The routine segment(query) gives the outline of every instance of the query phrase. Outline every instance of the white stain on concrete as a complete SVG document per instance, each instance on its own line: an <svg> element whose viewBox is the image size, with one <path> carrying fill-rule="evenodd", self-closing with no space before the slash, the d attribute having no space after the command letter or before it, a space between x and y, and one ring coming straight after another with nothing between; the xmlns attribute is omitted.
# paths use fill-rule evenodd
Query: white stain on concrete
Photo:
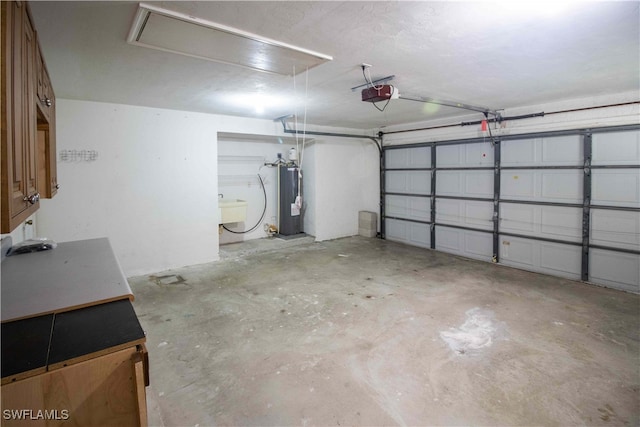
<svg viewBox="0 0 640 427"><path fill-rule="evenodd" d="M440 336L456 354L463 354L477 352L483 349L490 347L498 335L502 325L495 321L495 317L492 311L476 307L467 311L465 321L459 328L451 328L447 331L440 332Z"/></svg>

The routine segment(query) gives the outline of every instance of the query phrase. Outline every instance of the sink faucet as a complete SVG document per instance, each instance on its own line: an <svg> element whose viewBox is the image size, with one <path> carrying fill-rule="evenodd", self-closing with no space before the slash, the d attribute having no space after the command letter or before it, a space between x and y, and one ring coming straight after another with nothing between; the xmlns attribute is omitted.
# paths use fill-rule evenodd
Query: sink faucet
<svg viewBox="0 0 640 427"><path fill-rule="evenodd" d="M218 196L219 199L222 199L224 197L223 194L219 193Z"/></svg>

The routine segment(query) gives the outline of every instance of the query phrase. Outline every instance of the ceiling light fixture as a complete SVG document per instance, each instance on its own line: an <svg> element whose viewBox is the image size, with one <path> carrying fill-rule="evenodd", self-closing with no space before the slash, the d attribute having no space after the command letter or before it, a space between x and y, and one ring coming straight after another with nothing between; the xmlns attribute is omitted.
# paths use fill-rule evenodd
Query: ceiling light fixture
<svg viewBox="0 0 640 427"><path fill-rule="evenodd" d="M171 52L216 62L235 65L263 72L291 76L334 59L330 56L274 40L221 24L144 3L140 4L127 40L131 44Z"/></svg>
<svg viewBox="0 0 640 427"><path fill-rule="evenodd" d="M286 107L288 108L294 105L295 103L291 98L283 96L260 93L230 93L225 95L220 95L228 105L245 109L252 109L256 114L260 115L264 114L266 110L277 110Z"/></svg>
<svg viewBox="0 0 640 427"><path fill-rule="evenodd" d="M565 0L561 1L558 0L554 1L502 1L497 3L492 9L492 13L497 13L502 15L511 17L515 16L538 17L552 17L560 14L566 11L569 6L578 1L576 0Z"/></svg>

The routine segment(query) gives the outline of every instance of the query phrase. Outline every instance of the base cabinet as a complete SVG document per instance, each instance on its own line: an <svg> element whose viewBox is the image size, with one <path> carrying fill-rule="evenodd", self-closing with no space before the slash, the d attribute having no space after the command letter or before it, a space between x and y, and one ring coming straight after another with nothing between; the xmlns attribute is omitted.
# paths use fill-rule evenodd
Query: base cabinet
<svg viewBox="0 0 640 427"><path fill-rule="evenodd" d="M149 384L149 368L146 337L132 303L133 295L107 238L62 242L55 249L7 257L2 262L0 270L0 390L0 426L147 426L146 388Z"/></svg>
<svg viewBox="0 0 640 427"><path fill-rule="evenodd" d="M143 344L110 353L88 360L1 386L2 398L2 426L147 426L147 414L145 386L148 382L147 354Z"/></svg>

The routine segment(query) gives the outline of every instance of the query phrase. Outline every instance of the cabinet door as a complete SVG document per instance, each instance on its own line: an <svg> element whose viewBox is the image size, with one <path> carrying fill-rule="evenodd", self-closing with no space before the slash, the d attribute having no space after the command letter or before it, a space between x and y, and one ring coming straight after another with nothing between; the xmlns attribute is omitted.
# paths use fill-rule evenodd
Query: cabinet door
<svg viewBox="0 0 640 427"><path fill-rule="evenodd" d="M56 145L55 132L55 108L52 104L50 108L50 114L48 120L43 114L42 110L38 106L38 123L37 130L38 158L37 163L39 168L37 176L38 178L38 191L43 198L51 198L56 194L58 186L57 181Z"/></svg>
<svg viewBox="0 0 640 427"><path fill-rule="evenodd" d="M6 139L7 153L7 163L9 211L8 217L3 217L3 221L9 221L19 215L29 207L23 199L28 195L25 174L25 162L27 154L25 150L25 129L22 124L24 119L25 108L22 93L25 77L23 73L25 43L23 43L24 25L26 13L24 4L16 2L3 3L3 7L6 7L7 24L11 31L10 48L11 56L4 68L10 73L7 80L8 97L11 101L8 107L10 111L10 118L8 118Z"/></svg>
<svg viewBox="0 0 640 427"><path fill-rule="evenodd" d="M54 97L50 79L46 66L46 64L40 48L39 43L37 43L36 62L36 101L44 117L47 121L51 120Z"/></svg>
<svg viewBox="0 0 640 427"><path fill-rule="evenodd" d="M52 86L49 83L49 97L51 100L51 105L49 113L49 141L48 148L49 156L47 160L46 165L48 168L49 194L47 194L47 197L52 197L56 194L59 187L57 179L57 157L56 134L56 101ZM48 74L47 79L48 81Z"/></svg>
<svg viewBox="0 0 640 427"><path fill-rule="evenodd" d="M39 208L37 189L37 170L36 157L37 153L35 100L37 83L36 74L36 43L35 33L27 12L27 4L23 2L2 2L3 35L6 41L3 51L2 62L3 124L2 135L2 233L10 232Z"/></svg>
<svg viewBox="0 0 640 427"><path fill-rule="evenodd" d="M56 108L55 102L55 98L46 66L38 48L37 73L39 90L37 102L37 133L38 155L37 161L38 169L37 177L38 179L37 192L44 198L52 198L57 192L58 185L57 180L56 139L55 114Z"/></svg>
<svg viewBox="0 0 640 427"><path fill-rule="evenodd" d="M39 411L48 410L56 419L43 419L33 420L27 424L24 420L14 419L3 419L2 426L44 426L51 427L63 424L88 427L93 426L146 426L146 399L144 384L140 382L140 371L145 367L133 360L139 350L135 347L131 347L82 362L46 372L46 373L3 385L0 390L3 410L32 410L34 415Z"/></svg>
<svg viewBox="0 0 640 427"><path fill-rule="evenodd" d="M43 60L41 52L39 47L36 58L36 67L37 77L36 94L38 100L42 100L44 97L43 74Z"/></svg>
<svg viewBox="0 0 640 427"><path fill-rule="evenodd" d="M23 92L24 96L23 103L24 118L23 122L24 130L26 153L25 163L26 187L27 195L32 196L37 194L37 173L38 169L37 165L36 114L36 84L37 80L36 71L37 44L34 30L26 12L24 15L24 43L25 45L23 63Z"/></svg>
<svg viewBox="0 0 640 427"><path fill-rule="evenodd" d="M43 59L40 53L35 31L29 16L28 3L15 1L0 1L2 22L0 26L2 49L0 49L1 64L0 103L2 111L0 115L2 151L0 156L1 188L1 233L9 233L38 209L39 205L40 192L49 197L56 193L57 185L55 138L55 109L53 105L53 92ZM48 123L46 139L47 157L43 168L41 164L40 115L44 118L41 123Z"/></svg>

